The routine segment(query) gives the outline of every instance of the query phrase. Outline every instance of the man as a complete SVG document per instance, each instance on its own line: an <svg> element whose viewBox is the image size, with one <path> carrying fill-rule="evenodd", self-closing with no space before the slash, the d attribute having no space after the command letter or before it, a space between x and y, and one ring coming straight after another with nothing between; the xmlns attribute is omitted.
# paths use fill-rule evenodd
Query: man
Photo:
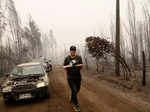
<svg viewBox="0 0 150 112"><path fill-rule="evenodd" d="M80 111L78 102L77 95L80 89L81 83L81 75L80 70L81 70L83 65L81 56L76 55L76 48L75 46L71 46L70 49L70 55L65 58L64 65L64 69L66 70L67 74L67 79L69 86L71 90L71 97L70 102L74 104L72 105L75 107L73 107L75 111L79 112Z"/></svg>

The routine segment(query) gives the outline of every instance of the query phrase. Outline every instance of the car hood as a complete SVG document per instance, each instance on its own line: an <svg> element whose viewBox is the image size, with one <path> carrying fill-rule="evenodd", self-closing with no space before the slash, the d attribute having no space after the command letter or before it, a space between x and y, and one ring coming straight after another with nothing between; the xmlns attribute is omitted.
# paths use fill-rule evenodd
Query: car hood
<svg viewBox="0 0 150 112"><path fill-rule="evenodd" d="M12 83L14 85L20 85L21 84L22 85L30 83L35 83L41 80L40 77L44 76L42 74L38 74L34 75L36 74L32 75L20 76L16 75L9 78L11 79L9 79Z"/></svg>
<svg viewBox="0 0 150 112"><path fill-rule="evenodd" d="M39 80L40 77L44 75L40 74L33 74L35 75L30 74L32 75L21 75L23 76L19 75L15 75L10 78L12 81L20 81L24 80L33 81Z"/></svg>
<svg viewBox="0 0 150 112"><path fill-rule="evenodd" d="M16 75L8 77L4 82L2 86L2 87L11 86L23 85L30 84L35 84L43 79L39 78L43 76L43 74L35 74L37 75L33 74L35 75L20 76Z"/></svg>

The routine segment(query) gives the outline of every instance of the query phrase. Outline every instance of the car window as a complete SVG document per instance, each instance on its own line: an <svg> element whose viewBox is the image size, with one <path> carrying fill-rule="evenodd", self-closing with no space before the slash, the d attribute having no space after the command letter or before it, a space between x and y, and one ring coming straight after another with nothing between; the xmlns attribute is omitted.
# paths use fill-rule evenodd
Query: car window
<svg viewBox="0 0 150 112"><path fill-rule="evenodd" d="M41 65L33 65L35 66L30 66L18 67L17 70L17 75L29 75L40 74L44 74L44 73L43 69Z"/></svg>

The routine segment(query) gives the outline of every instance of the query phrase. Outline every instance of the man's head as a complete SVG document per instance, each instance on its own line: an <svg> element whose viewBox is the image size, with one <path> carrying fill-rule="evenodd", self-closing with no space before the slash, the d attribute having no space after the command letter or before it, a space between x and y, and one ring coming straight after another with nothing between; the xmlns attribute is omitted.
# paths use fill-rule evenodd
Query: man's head
<svg viewBox="0 0 150 112"><path fill-rule="evenodd" d="M75 56L76 54L76 46L71 46L70 49L70 54L71 56Z"/></svg>

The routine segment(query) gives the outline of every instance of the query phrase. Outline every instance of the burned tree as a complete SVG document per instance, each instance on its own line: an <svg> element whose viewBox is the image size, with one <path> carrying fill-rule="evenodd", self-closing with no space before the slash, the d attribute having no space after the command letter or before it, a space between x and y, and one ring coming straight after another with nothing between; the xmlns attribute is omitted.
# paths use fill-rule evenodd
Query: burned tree
<svg viewBox="0 0 150 112"><path fill-rule="evenodd" d="M86 38L87 45L89 53L93 56L91 57L94 57L96 62L97 72L99 72L99 64L100 58L104 58L103 59L105 58L105 54L108 53L108 54L112 52L113 51L112 47L113 48L111 43L105 39L104 38L94 37L91 36L91 37Z"/></svg>
<svg viewBox="0 0 150 112"><path fill-rule="evenodd" d="M99 60L102 59L106 59L106 55L110 55L111 56L116 57L115 50L112 44L112 43L107 40L103 38L91 36L89 37L87 37L86 40L86 45L88 48L89 53L95 58L97 67L97 72L99 72ZM125 60L122 56L119 56L118 59L120 65L121 63L124 73L124 79L128 80L126 79L130 78L128 77L131 76L131 71L127 64Z"/></svg>
<svg viewBox="0 0 150 112"><path fill-rule="evenodd" d="M30 53L32 54L32 58L35 58L40 56L42 52L42 48L41 35L40 31L35 22L31 17L29 20L29 22L28 27L27 25L24 29L24 38L28 41L30 49L31 49Z"/></svg>
<svg viewBox="0 0 150 112"><path fill-rule="evenodd" d="M0 3L0 66L0 73L3 74L6 72L8 72L17 64L27 61L32 60L30 59L28 54L32 53L34 52L30 52L30 45L35 46L35 47L38 51L42 51L41 49L40 32L33 21L31 21L29 26L29 30L27 30L22 27L21 20L19 17L14 4L13 0L8 0L4 1L0 1L5 3L2 3L6 6L2 8ZM28 41L30 37L34 37L33 41ZM30 35L25 35L27 34L32 34ZM37 54L39 54L38 52ZM33 43L30 43L31 42ZM25 58L27 59L24 59Z"/></svg>
<svg viewBox="0 0 150 112"><path fill-rule="evenodd" d="M129 31L127 31L130 39L131 51L132 60L133 62L135 68L138 63L139 65L139 49L138 42L137 27L137 22L136 17L135 13L136 15L135 9L135 5L133 0L132 0L128 2L128 22L129 28L127 30Z"/></svg>

